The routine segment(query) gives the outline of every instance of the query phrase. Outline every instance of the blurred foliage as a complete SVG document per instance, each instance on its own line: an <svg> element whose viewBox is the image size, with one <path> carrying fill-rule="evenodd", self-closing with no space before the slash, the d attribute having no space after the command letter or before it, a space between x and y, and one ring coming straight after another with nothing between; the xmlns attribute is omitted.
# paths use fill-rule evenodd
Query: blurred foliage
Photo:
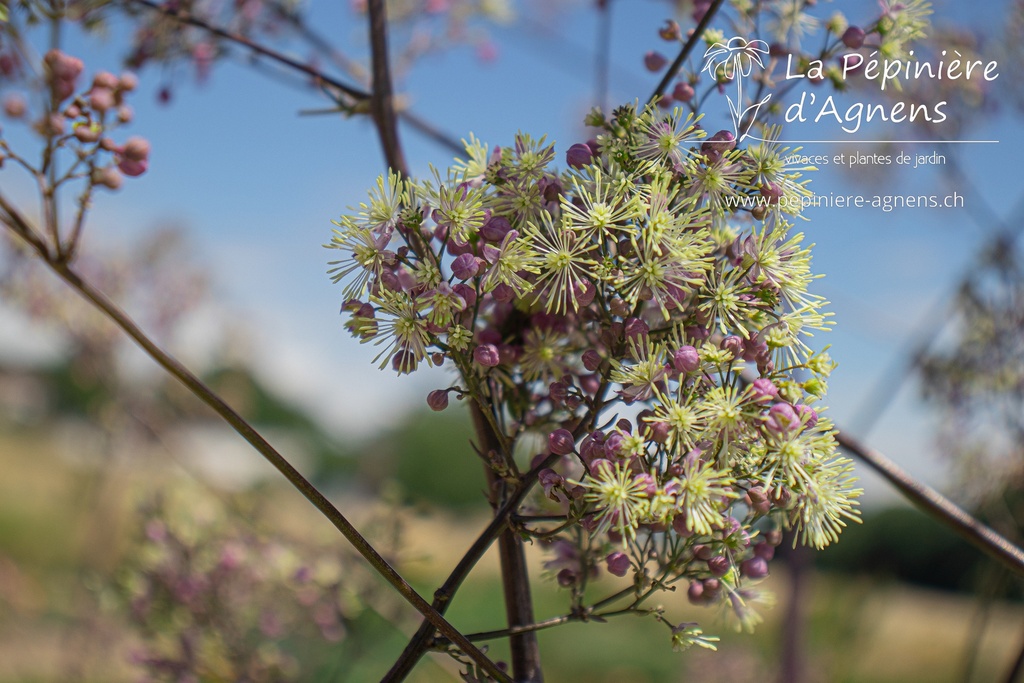
<svg viewBox="0 0 1024 683"><path fill-rule="evenodd" d="M441 413L422 411L411 414L399 426L365 445L359 450L363 455L359 459L360 474L380 486L391 477L398 484L404 500L414 504L441 507L460 512L486 509L484 468L471 443L472 427L468 412L462 405L455 405Z"/></svg>

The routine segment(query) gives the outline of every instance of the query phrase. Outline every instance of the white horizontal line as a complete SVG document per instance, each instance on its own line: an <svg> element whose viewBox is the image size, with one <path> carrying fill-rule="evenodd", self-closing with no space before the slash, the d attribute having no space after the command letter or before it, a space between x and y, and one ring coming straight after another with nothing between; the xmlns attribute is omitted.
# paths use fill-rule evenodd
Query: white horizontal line
<svg viewBox="0 0 1024 683"><path fill-rule="evenodd" d="M930 144L994 144L1000 142L997 140L779 140L775 142L782 144L798 144L817 143L840 144L909 144L913 143Z"/></svg>

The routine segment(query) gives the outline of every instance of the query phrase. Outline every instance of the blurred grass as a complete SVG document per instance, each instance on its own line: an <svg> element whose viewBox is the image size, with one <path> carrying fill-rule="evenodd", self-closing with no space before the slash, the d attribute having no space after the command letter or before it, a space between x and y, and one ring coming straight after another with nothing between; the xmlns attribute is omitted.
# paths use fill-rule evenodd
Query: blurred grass
<svg viewBox="0 0 1024 683"><path fill-rule="evenodd" d="M0 432L0 683L67 683L72 680L111 683L135 680L125 660L133 642L122 621L108 614L89 613L91 585L115 568L134 514L131 492L143 483L152 486L181 476L177 466L155 465L151 459L113 463L102 476L92 463L63 456L61 439L50 429ZM970 630L979 606L973 596L911 587L894 579L893 571L880 576L813 571L809 574L805 648L807 683L961 683ZM777 679L789 576L777 561L768 585L779 594L779 606L765 613L766 623L752 636L723 630L703 608L691 607L680 593L658 598L674 621L700 621L706 632L722 635L719 652L672 653L667 629L651 620L624 615L606 623L570 624L540 633L548 681L671 683L680 681L760 683ZM402 514L403 540L398 550L398 566L424 595L430 595L486 522L486 512L469 509L454 512L422 507ZM416 613L403 606L399 620L365 609L318 669L306 672L308 681L376 681L388 667L419 622ZM983 632L973 681L999 681L1008 669L1024 635L1024 609L1016 602L996 601ZM448 617L467 633L503 627L503 611L495 557L488 556L453 602ZM274 508L284 526L322 539L334 532L296 493L273 482L259 490L260 506ZM537 619L563 614L567 607L567 593L545 579L534 584ZM410 680L422 682L457 680L451 660L432 654ZM77 643L87 643L79 677L70 677L68 656ZM533 575L541 573L542 553L534 546L527 551ZM348 496L340 501L344 510L369 511ZM607 579L594 587L594 598L614 591ZM504 643L494 642L491 651L498 659L508 656ZM409 441L428 452L427 431ZM863 556L853 535L850 551Z"/></svg>

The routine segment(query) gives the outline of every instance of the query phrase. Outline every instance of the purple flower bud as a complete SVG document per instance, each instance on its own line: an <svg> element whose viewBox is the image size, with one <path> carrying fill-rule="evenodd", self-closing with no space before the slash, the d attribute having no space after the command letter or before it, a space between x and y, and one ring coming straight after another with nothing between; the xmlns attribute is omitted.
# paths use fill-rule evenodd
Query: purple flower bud
<svg viewBox="0 0 1024 683"><path fill-rule="evenodd" d="M625 334L628 339L639 339L648 335L649 331L649 326L643 320L636 318L628 318L625 323Z"/></svg>
<svg viewBox="0 0 1024 683"><path fill-rule="evenodd" d="M712 557L707 561L709 570L714 576L719 577L724 576L729 570L731 566L731 563L727 557L722 555Z"/></svg>
<svg viewBox="0 0 1024 683"><path fill-rule="evenodd" d="M776 403L771 407L765 424L768 429L773 432L778 434L782 434L796 428L799 424L799 420L796 413L791 405L787 403Z"/></svg>
<svg viewBox="0 0 1024 683"><path fill-rule="evenodd" d="M751 392L756 402L763 403L768 403L777 398L779 392L777 387L768 378L760 378L751 383Z"/></svg>
<svg viewBox="0 0 1024 683"><path fill-rule="evenodd" d="M463 253L456 258L452 264L452 272L457 279L465 281L475 276L479 270L479 265L475 256L470 253Z"/></svg>
<svg viewBox="0 0 1024 683"><path fill-rule="evenodd" d="M596 296L596 286L588 280L584 280L573 287L576 295L577 303L580 307L585 307L590 305L594 300Z"/></svg>
<svg viewBox="0 0 1024 683"><path fill-rule="evenodd" d="M740 571L742 575L752 579L760 579L766 577L769 572L766 560L756 556L741 563L740 567Z"/></svg>
<svg viewBox="0 0 1024 683"><path fill-rule="evenodd" d="M600 388L601 380L600 376L596 373L593 374L581 375L579 379L580 388L588 395L594 396Z"/></svg>
<svg viewBox="0 0 1024 683"><path fill-rule="evenodd" d="M492 216L481 228L480 233L484 239L491 242L500 243L511 229L511 224L507 219L501 216Z"/></svg>
<svg viewBox="0 0 1024 683"><path fill-rule="evenodd" d="M480 344L474 351L474 358L475 362L484 367L494 367L500 363L498 348L493 344Z"/></svg>
<svg viewBox="0 0 1024 683"><path fill-rule="evenodd" d="M566 153L566 160L568 165L573 168L581 168L589 164L592 160L593 156L589 147L585 144L578 143L571 146Z"/></svg>
<svg viewBox="0 0 1024 683"><path fill-rule="evenodd" d="M763 542L755 545L753 549L755 556L759 557L765 560L766 562L771 560L774 556L775 552L775 547L768 542Z"/></svg>
<svg viewBox="0 0 1024 683"><path fill-rule="evenodd" d="M675 351L672 361L673 367L677 372L684 373L694 372L700 368L700 361L699 354L695 347L687 345Z"/></svg>
<svg viewBox="0 0 1024 683"><path fill-rule="evenodd" d="M630 315L631 311L629 304L619 297L614 297L609 304L609 308L612 314L624 318Z"/></svg>
<svg viewBox="0 0 1024 683"><path fill-rule="evenodd" d="M549 397L555 404L560 405L565 402L565 401L568 396L568 387L563 382L552 382L549 386Z"/></svg>
<svg viewBox="0 0 1024 683"><path fill-rule="evenodd" d="M865 38L865 31L859 27L855 26L849 26L842 36L842 41L846 47L853 49L858 49L863 45Z"/></svg>
<svg viewBox="0 0 1024 683"><path fill-rule="evenodd" d="M672 94L673 98L682 102L686 102L692 99L695 93L694 89L688 82L678 82L674 88Z"/></svg>
<svg viewBox="0 0 1024 683"><path fill-rule="evenodd" d="M680 513L673 519L672 526L673 530L682 538L687 538L693 535L693 531L687 528L687 517L684 513Z"/></svg>
<svg viewBox="0 0 1024 683"><path fill-rule="evenodd" d="M557 502L557 498L553 491L554 488L564 485L564 478L553 470L549 468L546 468L538 474L538 481L541 485L545 495L552 500Z"/></svg>
<svg viewBox="0 0 1024 683"><path fill-rule="evenodd" d="M596 372L599 368L602 361L599 353L593 349L589 349L583 353L582 360L584 367L591 372Z"/></svg>
<svg viewBox="0 0 1024 683"><path fill-rule="evenodd" d="M504 283L499 283L492 291L492 295L497 302L508 303L514 300L515 296L515 292L512 287Z"/></svg>
<svg viewBox="0 0 1024 683"><path fill-rule="evenodd" d="M705 598L709 601L713 600L717 596L721 589L721 582L716 578L710 578L703 580L703 585Z"/></svg>
<svg viewBox="0 0 1024 683"><path fill-rule="evenodd" d="M763 487L755 486L748 491L747 495L750 501L750 506L756 513L764 515L770 511L771 505L767 494Z"/></svg>
<svg viewBox="0 0 1024 683"><path fill-rule="evenodd" d="M558 584L562 587L569 587L576 583L577 577L577 573L571 569L565 568L558 572L557 579Z"/></svg>
<svg viewBox="0 0 1024 683"><path fill-rule="evenodd" d="M818 416L815 410L809 406L802 404L798 404L794 407L800 421L804 423L807 428L812 428L818 423Z"/></svg>
<svg viewBox="0 0 1024 683"><path fill-rule="evenodd" d="M644 57L644 65L647 70L653 72L659 72L667 63L667 59L659 53L655 51L648 51Z"/></svg>
<svg viewBox="0 0 1024 683"><path fill-rule="evenodd" d="M774 183L766 182L760 186L759 193L766 199L770 205L777 205L784 193L783 188L779 185Z"/></svg>
<svg viewBox="0 0 1024 683"><path fill-rule="evenodd" d="M571 432L565 429L557 429L549 434L548 441L549 450L556 455L566 455L575 452L575 440Z"/></svg>
<svg viewBox="0 0 1024 683"><path fill-rule="evenodd" d="M734 134L728 131L723 130L716 133L705 141L701 147L701 153L708 157L709 161L713 163L719 160L723 154L735 148L736 144Z"/></svg>
<svg viewBox="0 0 1024 683"><path fill-rule="evenodd" d="M630 561L628 556L620 551L616 551L608 555L606 559L606 563L609 573L619 577L625 576L630 567Z"/></svg>
<svg viewBox="0 0 1024 683"><path fill-rule="evenodd" d="M734 358L740 358L743 352L743 340L738 336L734 335L730 335L721 340L720 349L730 352Z"/></svg>
<svg viewBox="0 0 1024 683"><path fill-rule="evenodd" d="M670 429L668 422L653 422L649 427L651 440L656 443L663 444L667 442Z"/></svg>
<svg viewBox="0 0 1024 683"><path fill-rule="evenodd" d="M118 162L118 168L126 175L132 177L136 177L141 175L146 172L148 165L148 161L134 161L130 159L124 158Z"/></svg>
<svg viewBox="0 0 1024 683"><path fill-rule="evenodd" d="M427 400L428 405L433 411L438 412L445 410L448 407L449 401L448 395L449 391L444 389L431 391L428 395Z"/></svg>
<svg viewBox="0 0 1024 683"><path fill-rule="evenodd" d="M707 561L714 557L713 551L709 546L703 545L698 545L693 548L695 557L700 560Z"/></svg>
<svg viewBox="0 0 1024 683"><path fill-rule="evenodd" d="M782 531L777 529L773 529L765 533L764 537L766 542L773 546L779 546L781 543L783 538Z"/></svg>
<svg viewBox="0 0 1024 683"><path fill-rule="evenodd" d="M472 309L475 305L477 298L476 290L467 284L459 283L452 286L452 291L465 301L466 309Z"/></svg>
<svg viewBox="0 0 1024 683"><path fill-rule="evenodd" d="M688 600L693 604L697 605L705 602L704 591L704 584L700 581L692 581L688 587L687 594Z"/></svg>

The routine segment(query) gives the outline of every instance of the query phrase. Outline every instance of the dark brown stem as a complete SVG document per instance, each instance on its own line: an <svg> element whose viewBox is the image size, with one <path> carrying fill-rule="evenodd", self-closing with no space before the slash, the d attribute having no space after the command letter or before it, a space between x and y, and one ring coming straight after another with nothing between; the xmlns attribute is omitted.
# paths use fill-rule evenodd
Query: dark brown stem
<svg viewBox="0 0 1024 683"><path fill-rule="evenodd" d="M966 540L1018 574L1024 574L1024 551L957 506L953 502L911 476L884 455L862 444L853 437L840 431L837 438L839 445L856 456L895 486L903 495L929 515L941 521Z"/></svg>
<svg viewBox="0 0 1024 683"><path fill-rule="evenodd" d="M394 107L392 85L389 64L385 0L368 0L369 29L371 46L372 78L371 108L387 163L390 168L404 177L408 177L408 170L398 135L397 122Z"/></svg>
<svg viewBox="0 0 1024 683"><path fill-rule="evenodd" d="M714 0L692 33L658 85L648 100L649 103L655 103L665 92L671 82L680 71L684 62L689 56L723 3L723 0Z"/></svg>
<svg viewBox="0 0 1024 683"><path fill-rule="evenodd" d="M535 631L516 630L534 623L534 617L528 571L522 539L514 529L506 525L498 538L498 546L505 606L508 626L511 632L509 638L513 679L519 683L541 683L543 679L538 641ZM471 409L475 429L481 450L486 455L503 451L500 439L482 412L484 408L473 402ZM502 510L501 503L507 483L496 475L493 469L488 466L487 471L495 514L499 514Z"/></svg>
<svg viewBox="0 0 1024 683"><path fill-rule="evenodd" d="M434 594L433 606L443 615L452 599L465 579L494 541L506 527L509 519L529 493L536 482L540 471L553 465L560 457L552 454L541 463L521 477L519 486L509 498L463 556L442 585ZM381 683L395 683L405 679L425 652L430 648L434 633L433 625L424 620ZM572 432L577 440L593 427L603 408L609 384L605 375L597 392L593 406Z"/></svg>
<svg viewBox="0 0 1024 683"><path fill-rule="evenodd" d="M223 400L182 364L151 340L133 320L102 293L80 277L68 263L53 258L45 246L35 241L29 241L52 271L115 324L137 344L159 365L220 416L267 460L327 518L371 565L415 608L434 626L490 674L503 682L509 679L488 658L456 629L404 580L333 504L300 473L261 435ZM31 227L0 198L0 206L12 221L8 225L15 234L22 236L34 234Z"/></svg>

